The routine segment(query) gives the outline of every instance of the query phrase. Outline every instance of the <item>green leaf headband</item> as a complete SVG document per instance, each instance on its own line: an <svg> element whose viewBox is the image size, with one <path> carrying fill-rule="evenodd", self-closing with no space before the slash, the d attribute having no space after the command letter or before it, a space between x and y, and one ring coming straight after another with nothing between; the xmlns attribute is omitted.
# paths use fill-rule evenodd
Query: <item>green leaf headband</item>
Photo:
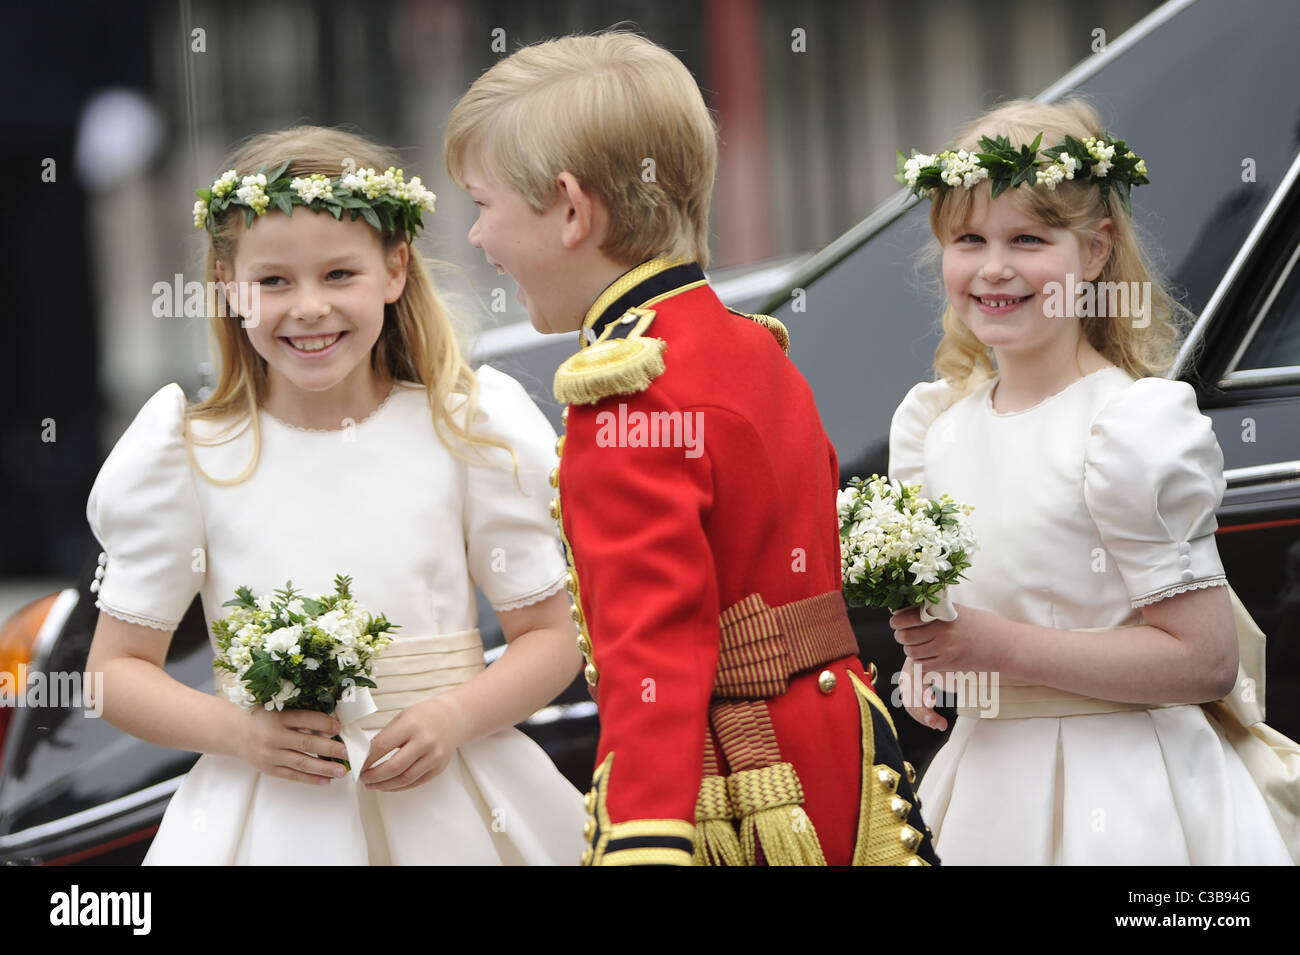
<svg viewBox="0 0 1300 955"><path fill-rule="evenodd" d="M345 210L350 210L353 222L360 217L380 232L393 233L398 222L402 225L408 238L413 239L422 227L422 211L433 213L436 196L422 185L419 176L405 183L402 170L390 166L382 175L369 168L347 173L333 180L321 174L290 178L284 173L293 159L288 159L271 174L263 166L256 174L240 177L235 169L228 170L207 189L195 190L199 199L193 206L195 227L213 229L217 217L229 207L238 206L244 208L246 228L273 206L290 216L293 205L304 205L315 211L327 210L339 221Z"/></svg>
<svg viewBox="0 0 1300 955"><path fill-rule="evenodd" d="M934 156L914 151L910 159L898 152L896 180L909 186L914 195L931 197L959 186L970 189L986 178L991 182L992 198L1019 184L1042 185L1053 191L1061 180L1089 179L1098 185L1103 202L1109 204L1109 193L1113 188L1127 211L1131 212L1130 187L1149 183L1145 162L1128 149L1124 141L1090 137L1082 142L1068 135L1055 147L1040 151L1041 131L1031 144L1013 148L1006 136L979 138L980 153L947 150Z"/></svg>

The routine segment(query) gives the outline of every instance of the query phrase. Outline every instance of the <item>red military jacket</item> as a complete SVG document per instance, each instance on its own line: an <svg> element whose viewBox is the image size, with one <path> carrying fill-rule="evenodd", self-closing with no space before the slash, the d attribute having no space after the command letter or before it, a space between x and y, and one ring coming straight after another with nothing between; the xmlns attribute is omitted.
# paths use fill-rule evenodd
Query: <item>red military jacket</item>
<svg viewBox="0 0 1300 955"><path fill-rule="evenodd" d="M556 372L556 394L567 406L553 514L560 522L571 563L569 586L601 724L584 862L599 864L691 864L699 808L721 636L720 615L756 594L771 608L841 590L841 564L836 498L839 478L836 453L822 426L810 387L784 352L789 340L775 318L737 314L722 306L697 264L655 259L629 271L602 293L583 321L581 349ZM818 669L791 677L785 691L765 702L781 760L791 765L802 797L786 807L797 828L804 811L828 864L861 863L902 841L898 859L935 861L888 715L852 651ZM878 821L870 844L872 792L894 807L887 834ZM716 774L725 781L730 771L725 756L715 751Z"/></svg>

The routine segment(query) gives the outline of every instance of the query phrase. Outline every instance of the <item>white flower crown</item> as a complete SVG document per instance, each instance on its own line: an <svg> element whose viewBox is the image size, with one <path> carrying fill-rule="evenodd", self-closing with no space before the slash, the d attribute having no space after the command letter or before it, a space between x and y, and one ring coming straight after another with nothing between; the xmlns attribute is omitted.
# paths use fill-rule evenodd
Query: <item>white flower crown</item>
<svg viewBox="0 0 1300 955"><path fill-rule="evenodd" d="M423 185L419 177L404 182L403 171L391 166L381 174L370 168L349 172L335 179L319 174L290 178L285 172L293 160L289 159L269 175L264 167L254 174L242 176L234 168L225 172L206 189L197 190L198 199L193 208L195 227L212 229L218 216L232 206L244 208L246 228L273 206L289 216L294 205L304 205L315 211L327 211L340 221L344 211L350 211L353 220L361 218L381 232L394 233L400 224L408 239L414 239L422 227L422 212L434 213L436 196Z"/></svg>

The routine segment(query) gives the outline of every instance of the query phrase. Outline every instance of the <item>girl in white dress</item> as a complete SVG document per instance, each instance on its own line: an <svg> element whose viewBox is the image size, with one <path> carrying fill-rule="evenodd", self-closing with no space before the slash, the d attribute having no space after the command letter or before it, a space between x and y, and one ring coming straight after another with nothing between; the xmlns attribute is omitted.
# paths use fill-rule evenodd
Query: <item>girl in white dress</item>
<svg viewBox="0 0 1300 955"><path fill-rule="evenodd" d="M227 159L225 175L195 207L196 224L209 229L208 278L226 293L212 325L222 364L213 395L191 407L177 384L166 385L149 400L108 457L89 497L88 519L104 550L96 590L101 611L87 667L104 673L104 718L142 740L203 753L172 799L145 861L149 864L576 864L582 851L583 800L537 745L513 727L564 689L581 666L563 583L566 570L547 508L555 432L516 381L485 366L474 373L461 357L451 325L411 239L433 200L416 179L374 172L392 164L389 153L356 136L327 128L303 127L255 137ZM331 591L335 574L350 575L358 601L401 626L376 665L375 713L360 724L371 744L359 781L327 757L345 758L337 718L309 711L242 710L227 699L181 685L161 669L175 628L197 592L210 628L240 584L267 595L289 580L306 593ZM476 619L475 583L495 607L510 647L486 669ZM350 186L363 218L334 214L327 201Z"/></svg>
<svg viewBox="0 0 1300 955"><path fill-rule="evenodd" d="M988 696L966 693L949 739L932 760L918 793L945 864L1287 864L1291 855L1261 791L1217 723L1198 705L1229 694L1239 671L1231 598L1213 536L1223 485L1221 449L1188 384L1159 377L1171 364L1176 340L1175 307L1148 268L1127 209L1129 187L1147 182L1144 162L1104 135L1096 113L1080 100L1053 106L1018 100L995 108L958 133L949 154L913 157L903 175L919 191L932 190L931 227L940 245L946 302L935 380L913 386L893 416L890 440L890 476L970 504L978 547L966 580L951 589L957 619L924 623L915 607L891 618L917 688L942 675L977 673ZM928 699L911 698L908 712L937 731L947 727ZM1103 312L1096 304L1122 281L1128 306ZM1037 181L1007 182L1032 164ZM1006 164L980 161L975 153L997 154Z"/></svg>

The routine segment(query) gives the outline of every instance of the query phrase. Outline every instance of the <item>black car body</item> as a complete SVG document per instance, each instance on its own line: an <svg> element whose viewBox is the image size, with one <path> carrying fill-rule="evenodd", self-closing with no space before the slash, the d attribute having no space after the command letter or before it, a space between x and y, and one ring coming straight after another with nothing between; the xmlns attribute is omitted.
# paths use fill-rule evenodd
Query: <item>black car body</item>
<svg viewBox="0 0 1300 955"><path fill-rule="evenodd" d="M1228 489L1219 513L1218 545L1231 583L1269 638L1267 697L1269 723L1289 736L1300 736L1300 109L1300 60L1293 51L1300 10L1291 0L1179 0L1165 5L1041 95L1048 100L1078 91L1095 101L1112 129L1146 158L1153 183L1134 194L1136 218L1164 254L1165 271L1197 318L1173 374L1193 384L1224 450ZM939 309L913 266L918 250L930 241L924 206L900 193L809 262L769 269L718 289L736 309L771 311L790 327L792 357L814 388L824 423L839 452L842 478L887 470L888 421L911 384L929 378ZM0 862L136 862L142 857L168 799L196 755L152 746L71 709L27 708L0 724ZM580 679L557 702L523 725L580 789L588 784L598 730L594 708ZM56 672L83 668L97 614L90 591L96 547L77 586L53 601L33 648L31 665ZM560 411L549 391L554 368L576 347L571 337L537 339L522 329L486 335L478 356L520 379L558 428ZM167 666L174 677L202 689L211 689L211 654L197 600L176 633ZM882 612L854 611L862 656L879 667L882 698L903 658ZM942 740L897 710L896 717L905 752L923 767ZM482 601L485 642L500 645L501 637Z"/></svg>

